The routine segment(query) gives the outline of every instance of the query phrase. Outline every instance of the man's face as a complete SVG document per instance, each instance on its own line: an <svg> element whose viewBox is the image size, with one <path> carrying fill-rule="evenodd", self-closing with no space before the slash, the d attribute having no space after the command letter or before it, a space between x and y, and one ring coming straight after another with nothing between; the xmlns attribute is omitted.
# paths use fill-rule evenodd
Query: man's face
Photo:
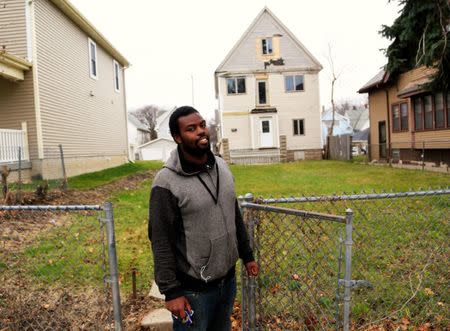
<svg viewBox="0 0 450 331"><path fill-rule="evenodd" d="M209 137L209 132L206 125L205 121L199 113L193 113L186 116L178 117L178 124L180 133L175 135L175 140L177 143L182 145L184 151L192 155L196 156L200 156L205 155L210 148Z"/></svg>

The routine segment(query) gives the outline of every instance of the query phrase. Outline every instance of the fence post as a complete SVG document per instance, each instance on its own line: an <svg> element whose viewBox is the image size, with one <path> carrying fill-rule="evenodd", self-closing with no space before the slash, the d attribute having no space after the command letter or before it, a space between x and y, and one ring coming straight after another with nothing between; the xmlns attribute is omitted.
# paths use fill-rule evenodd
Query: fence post
<svg viewBox="0 0 450 331"><path fill-rule="evenodd" d="M22 191L21 193L22 185L22 149L20 146L18 149L18 188L17 199L19 204L22 204Z"/></svg>
<svg viewBox="0 0 450 331"><path fill-rule="evenodd" d="M249 277L248 280L248 330L252 331L256 330L256 288L256 282L255 277ZM249 239L250 243L250 247L254 250L255 245L254 244L254 238L255 234L254 231L255 221L253 217L250 217L247 224ZM247 193L244 197L245 202L254 202L254 197L252 193Z"/></svg>
<svg viewBox="0 0 450 331"><path fill-rule="evenodd" d="M245 331L247 330L246 319L246 313L247 299L248 295L247 294L248 289L247 288L248 284L247 283L247 279L245 271L245 267L243 263L241 263L241 314L242 326L242 330ZM238 198L240 210L243 217L244 226L248 223L247 216L248 215L241 206L242 202L245 202L244 198L241 194Z"/></svg>
<svg viewBox="0 0 450 331"><path fill-rule="evenodd" d="M121 331L123 328L121 314L120 292L119 288L118 277L118 271L116 249L113 212L112 203L107 202L104 204L104 208L106 216L106 232L108 252L110 275L110 280L112 291L113 309L115 325L115 331Z"/></svg>
<svg viewBox="0 0 450 331"><path fill-rule="evenodd" d="M352 237L353 224L352 226L353 213L351 209L346 209L346 228L345 251L345 264L344 287L344 305L343 328L344 331L349 331L350 321L350 314L351 292L351 286L352 288L351 279L351 274L352 252L352 246L353 242Z"/></svg>
<svg viewBox="0 0 450 331"><path fill-rule="evenodd" d="M68 184L66 172L64 159L63 148L61 144L59 144L60 155L62 168L63 174L63 182L62 186L63 190L67 190Z"/></svg>

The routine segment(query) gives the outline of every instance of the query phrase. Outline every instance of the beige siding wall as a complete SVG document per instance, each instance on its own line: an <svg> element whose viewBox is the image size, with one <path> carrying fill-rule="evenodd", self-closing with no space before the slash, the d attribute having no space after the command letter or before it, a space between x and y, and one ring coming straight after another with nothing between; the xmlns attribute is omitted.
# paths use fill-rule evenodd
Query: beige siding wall
<svg viewBox="0 0 450 331"><path fill-rule="evenodd" d="M26 31L25 0L9 0L0 2L0 49L4 48L8 52L19 57L26 59L27 57L27 35Z"/></svg>
<svg viewBox="0 0 450 331"><path fill-rule="evenodd" d="M127 154L126 119L124 100L124 80L122 71L120 79L120 93L114 92L113 77L113 58L97 45L98 81L89 77L88 36L75 25L48 0L36 1L35 13L36 17L37 57L41 114L43 132L44 158L53 157L53 152L58 144L62 144L66 158L80 159L101 156L123 156Z"/></svg>
<svg viewBox="0 0 450 331"><path fill-rule="evenodd" d="M274 146L278 147L278 136L282 134L287 136L287 148L291 150L321 149L320 104L318 74L304 74L305 82L305 90L301 92L286 93L284 85L284 75L274 73L267 76L268 103L277 110L276 115L270 113L265 115L275 117L273 122ZM249 119L250 111L256 107L256 81L255 76L246 75L246 93L238 95L227 95L226 78L219 78L219 100L221 109L223 113L223 137L229 139L230 149L260 148L258 118L266 116L262 114L252 115L253 121ZM293 119L304 119L305 127L305 136L293 136ZM232 127L238 129L236 132L231 132Z"/></svg>
<svg viewBox="0 0 450 331"><path fill-rule="evenodd" d="M25 79L21 82L13 82L0 78L0 128L7 129L16 129L18 130L22 128L21 123L25 121L27 123L30 158L31 160L38 158L37 145L36 122L34 108L33 83L32 71L27 71L25 74Z"/></svg>
<svg viewBox="0 0 450 331"><path fill-rule="evenodd" d="M384 90L380 90L375 92L369 93L369 107L370 129L371 159L379 159L379 145L378 147L379 139L378 124L382 121L386 121L387 126L386 103L386 95Z"/></svg>
<svg viewBox="0 0 450 331"><path fill-rule="evenodd" d="M284 75L276 74L270 75L270 86L269 84L271 105L278 109L279 123L279 132L287 137L287 150L321 149L321 132L320 109L319 82L317 74L312 75L304 74L304 91L286 93L284 83ZM293 119L304 119L305 136L294 136L293 131ZM296 74L303 74L301 73L289 73L289 75Z"/></svg>

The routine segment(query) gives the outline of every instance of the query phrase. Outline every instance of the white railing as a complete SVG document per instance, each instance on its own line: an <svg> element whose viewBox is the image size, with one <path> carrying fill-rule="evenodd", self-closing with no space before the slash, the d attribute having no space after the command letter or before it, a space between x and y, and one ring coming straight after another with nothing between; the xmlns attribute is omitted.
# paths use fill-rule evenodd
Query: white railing
<svg viewBox="0 0 450 331"><path fill-rule="evenodd" d="M0 129L0 163L19 162L19 149L21 154L21 158L24 162L29 160L28 151L28 143L26 125L23 125L23 130Z"/></svg>

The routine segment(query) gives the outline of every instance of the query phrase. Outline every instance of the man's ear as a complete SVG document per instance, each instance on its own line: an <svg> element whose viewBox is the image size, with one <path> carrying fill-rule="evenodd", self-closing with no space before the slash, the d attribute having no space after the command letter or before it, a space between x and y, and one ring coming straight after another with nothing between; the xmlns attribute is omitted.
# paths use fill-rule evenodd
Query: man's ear
<svg viewBox="0 0 450 331"><path fill-rule="evenodd" d="M173 137L173 138L177 144L181 144L182 141L180 136L179 134L175 134Z"/></svg>

